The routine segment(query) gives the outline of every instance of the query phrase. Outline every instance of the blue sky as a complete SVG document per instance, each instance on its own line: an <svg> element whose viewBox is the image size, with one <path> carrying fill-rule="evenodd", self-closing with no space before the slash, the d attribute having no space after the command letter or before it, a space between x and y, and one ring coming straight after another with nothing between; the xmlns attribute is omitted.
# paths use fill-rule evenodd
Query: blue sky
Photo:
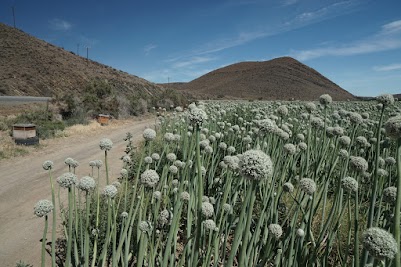
<svg viewBox="0 0 401 267"><path fill-rule="evenodd" d="M356 95L373 96L385 93L401 93L401 0L319 0L204 0L200 1L132 0L109 1L103 0L77 1L45 0L41 1L3 0L0 4L0 21L9 25L13 24L11 6L15 7L16 23L17 27L34 36L62 47L67 50L76 52L79 43L79 55L86 55L85 47L89 47L89 58L154 82L189 81L217 68L241 61L263 61L282 56L291 56L315 69L345 89Z"/></svg>

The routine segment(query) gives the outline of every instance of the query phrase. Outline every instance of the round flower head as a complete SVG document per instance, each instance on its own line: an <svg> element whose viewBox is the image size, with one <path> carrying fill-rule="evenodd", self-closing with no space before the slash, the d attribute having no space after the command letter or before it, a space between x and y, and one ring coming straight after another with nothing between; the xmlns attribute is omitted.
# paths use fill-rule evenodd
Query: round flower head
<svg viewBox="0 0 401 267"><path fill-rule="evenodd" d="M153 161L152 157L148 156L147 155L144 159L144 162L147 164L151 164Z"/></svg>
<svg viewBox="0 0 401 267"><path fill-rule="evenodd" d="M396 163L396 161L394 157L388 157L385 159L385 163L388 165L395 165Z"/></svg>
<svg viewBox="0 0 401 267"><path fill-rule="evenodd" d="M350 177L346 177L341 180L341 186L343 189L344 190L350 193L352 192L355 193L358 191L358 183L354 178Z"/></svg>
<svg viewBox="0 0 401 267"><path fill-rule="evenodd" d="M350 121L354 124L362 124L363 120L362 116L359 113L353 112L352 111L349 115L349 117Z"/></svg>
<svg viewBox="0 0 401 267"><path fill-rule="evenodd" d="M95 166L98 168L102 167L103 163L101 160L95 160Z"/></svg>
<svg viewBox="0 0 401 267"><path fill-rule="evenodd" d="M121 217L123 218L127 218L129 214L128 213L124 211L124 212L121 213Z"/></svg>
<svg viewBox="0 0 401 267"><path fill-rule="evenodd" d="M216 222L215 224L214 220L208 219L204 221L203 222L203 226L204 224L205 229L213 231L217 230L218 228L216 226Z"/></svg>
<svg viewBox="0 0 401 267"><path fill-rule="evenodd" d="M302 191L304 191L306 194L311 195L316 191L316 184L312 179L308 178L303 178L299 181L299 185Z"/></svg>
<svg viewBox="0 0 401 267"><path fill-rule="evenodd" d="M131 160L130 156L126 155L125 156L124 155L122 159L124 163L130 163L131 161Z"/></svg>
<svg viewBox="0 0 401 267"><path fill-rule="evenodd" d="M188 192L184 191L185 192L182 192L180 196L182 201L188 202L190 199L190 194Z"/></svg>
<svg viewBox="0 0 401 267"><path fill-rule="evenodd" d="M151 141L155 139L156 138L156 134L155 130L151 129L152 128L148 128L143 131L143 136L146 141Z"/></svg>
<svg viewBox="0 0 401 267"><path fill-rule="evenodd" d="M228 154L232 154L235 153L236 150L235 147L231 146L230 145L227 149Z"/></svg>
<svg viewBox="0 0 401 267"><path fill-rule="evenodd" d="M239 165L239 169L242 175L246 178L252 180L259 181L267 178L271 178L273 174L273 165L270 157L260 150L247 150L240 158Z"/></svg>
<svg viewBox="0 0 401 267"><path fill-rule="evenodd" d="M380 260L386 259L393 259L398 251L398 246L396 241L392 235L386 231L380 228L376 227L372 227L364 231L362 237L363 241L362 241L364 248L368 251L370 255Z"/></svg>
<svg viewBox="0 0 401 267"><path fill-rule="evenodd" d="M353 169L357 171L362 173L367 171L368 167L368 163L364 158L360 157L351 156L350 159L350 164Z"/></svg>
<svg viewBox="0 0 401 267"><path fill-rule="evenodd" d="M219 143L219 148L222 150L226 150L227 148L227 144L223 142Z"/></svg>
<svg viewBox="0 0 401 267"><path fill-rule="evenodd" d="M284 145L284 151L289 155L295 155L296 151L296 146L290 143L288 143Z"/></svg>
<svg viewBox="0 0 401 267"><path fill-rule="evenodd" d="M48 160L46 160L43 164L42 166L44 170L50 170L52 169L54 165L52 161Z"/></svg>
<svg viewBox="0 0 401 267"><path fill-rule="evenodd" d="M383 190L383 201L392 205L395 205L396 201L397 193L397 188L393 186L389 187L388 187Z"/></svg>
<svg viewBox="0 0 401 267"><path fill-rule="evenodd" d="M111 140L107 138L104 138L100 140L99 146L101 150L108 151L112 148L113 144Z"/></svg>
<svg viewBox="0 0 401 267"><path fill-rule="evenodd" d="M122 178L127 178L128 176L128 170L126 169L121 169L120 174Z"/></svg>
<svg viewBox="0 0 401 267"><path fill-rule="evenodd" d="M46 200L39 200L34 207L34 214L39 217L41 217L45 216L52 211L54 207L52 202L48 200L44 199Z"/></svg>
<svg viewBox="0 0 401 267"><path fill-rule="evenodd" d="M169 172L173 174L177 174L178 173L178 169L175 165L171 165L169 168Z"/></svg>
<svg viewBox="0 0 401 267"><path fill-rule="evenodd" d="M77 187L81 190L86 192L90 192L91 191L96 187L96 183L94 179L93 178L88 176L83 176L79 182Z"/></svg>
<svg viewBox="0 0 401 267"><path fill-rule="evenodd" d="M141 221L138 225L138 227L142 232L147 233L145 232L150 233L152 231L153 227L151 223L147 221Z"/></svg>
<svg viewBox="0 0 401 267"><path fill-rule="evenodd" d="M141 183L148 187L155 187L159 180L159 176L155 170L149 169L145 171L141 174Z"/></svg>
<svg viewBox="0 0 401 267"><path fill-rule="evenodd" d="M376 100L380 103L385 107L391 105L395 104L394 103L394 99L393 95L389 94L383 94L381 95L377 97L376 96Z"/></svg>
<svg viewBox="0 0 401 267"><path fill-rule="evenodd" d="M205 217L209 218L207 217L212 217L214 214L214 208L212 204L208 202L203 202L202 205L202 213Z"/></svg>
<svg viewBox="0 0 401 267"><path fill-rule="evenodd" d="M114 185L117 189L121 187L121 183L119 181L115 181L111 184Z"/></svg>
<svg viewBox="0 0 401 267"><path fill-rule="evenodd" d="M401 115L397 115L388 119L388 120L385 124L385 129L388 137L389 136L391 138L397 140L395 139L401 138Z"/></svg>
<svg viewBox="0 0 401 267"><path fill-rule="evenodd" d="M343 149L340 149L339 154L340 157L344 159L347 159L349 155L347 150Z"/></svg>
<svg viewBox="0 0 401 267"><path fill-rule="evenodd" d="M165 141L170 142L174 141L175 139L174 134L172 133L166 133L164 136Z"/></svg>
<svg viewBox="0 0 401 267"><path fill-rule="evenodd" d="M238 168L239 160L240 159L236 156L225 156L223 159L224 162L230 169L235 170Z"/></svg>
<svg viewBox="0 0 401 267"><path fill-rule="evenodd" d="M279 106L277 109L277 113L281 116L287 116L288 114L288 110L287 106L283 105Z"/></svg>
<svg viewBox="0 0 401 267"><path fill-rule="evenodd" d="M349 146L351 142L351 138L347 136L341 136L338 140L341 146L346 147L348 147Z"/></svg>
<svg viewBox="0 0 401 267"><path fill-rule="evenodd" d="M160 155L157 153L153 153L151 156L152 159L156 161L160 160Z"/></svg>
<svg viewBox="0 0 401 267"><path fill-rule="evenodd" d="M160 200L162 195L160 191L154 191L153 194L153 198L158 199L156 200Z"/></svg>
<svg viewBox="0 0 401 267"><path fill-rule="evenodd" d="M322 105L326 106L332 103L332 98L331 96L327 94L324 94L319 97L319 101Z"/></svg>
<svg viewBox="0 0 401 267"><path fill-rule="evenodd" d="M64 163L69 166L70 166L74 165L74 161L76 161L72 158L69 157L65 159Z"/></svg>
<svg viewBox="0 0 401 267"><path fill-rule="evenodd" d="M233 210L231 205L227 203L223 204L223 207L222 207L224 211L230 214L232 213L232 209Z"/></svg>
<svg viewBox="0 0 401 267"><path fill-rule="evenodd" d="M158 219L158 222L160 226L163 226L171 223L171 222L173 215L171 212L166 209L164 209L164 210L160 212L160 215Z"/></svg>
<svg viewBox="0 0 401 267"><path fill-rule="evenodd" d="M92 160L94 161L91 161L89 162L89 166L93 168L94 167L96 166L96 161Z"/></svg>
<svg viewBox="0 0 401 267"><path fill-rule="evenodd" d="M103 191L103 194L107 197L113 198L117 195L117 191L118 191L116 187L113 185L109 185L105 186L105 187Z"/></svg>
<svg viewBox="0 0 401 267"><path fill-rule="evenodd" d="M294 191L294 187L292 183L291 182L287 182L283 184L283 191L286 192L292 193Z"/></svg>
<svg viewBox="0 0 401 267"><path fill-rule="evenodd" d="M208 118L208 117L205 111L202 109L195 107L191 109L190 108L189 115L189 120L194 124L199 126L203 124Z"/></svg>
<svg viewBox="0 0 401 267"><path fill-rule="evenodd" d="M75 174L68 172L66 173L65 173L59 177L58 176L57 181L61 187L65 188L69 188L77 183L77 178Z"/></svg>
<svg viewBox="0 0 401 267"><path fill-rule="evenodd" d="M303 142L300 142L298 145L299 149L303 151L306 151L307 149L307 144Z"/></svg>
<svg viewBox="0 0 401 267"><path fill-rule="evenodd" d="M270 235L271 233L275 239L279 239L282 236L283 232L282 227L278 224L270 224L268 227Z"/></svg>
<svg viewBox="0 0 401 267"><path fill-rule="evenodd" d="M316 110L316 105L312 102L307 102L305 105L305 107L309 113L314 112L312 111Z"/></svg>
<svg viewBox="0 0 401 267"><path fill-rule="evenodd" d="M170 162L174 162L177 158L177 157L174 153L171 153L167 154L166 158L167 156L167 158Z"/></svg>
<svg viewBox="0 0 401 267"><path fill-rule="evenodd" d="M299 237L304 237L305 233L303 229L299 228L298 230L297 228L296 235Z"/></svg>

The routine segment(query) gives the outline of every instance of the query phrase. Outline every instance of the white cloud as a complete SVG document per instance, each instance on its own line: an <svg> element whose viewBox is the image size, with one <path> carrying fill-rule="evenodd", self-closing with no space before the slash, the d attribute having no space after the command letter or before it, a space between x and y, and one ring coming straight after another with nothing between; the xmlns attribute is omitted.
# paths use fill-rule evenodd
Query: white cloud
<svg viewBox="0 0 401 267"><path fill-rule="evenodd" d="M145 55L147 55L151 52L150 51L158 47L157 45L153 44L149 44L145 46L144 49Z"/></svg>
<svg viewBox="0 0 401 267"><path fill-rule="evenodd" d="M315 19L328 18L341 14L349 8L354 5L357 4L354 0L348 0L350 1L345 1L337 2L333 4L326 6L323 7L313 11L310 11L302 13L296 16L294 20L289 22L290 23L296 23L315 20Z"/></svg>
<svg viewBox="0 0 401 267"><path fill-rule="evenodd" d="M172 65L175 68L192 67L193 67L193 65L209 62L218 59L215 57L204 57L196 56L198 57L193 57L187 60L177 62Z"/></svg>
<svg viewBox="0 0 401 267"><path fill-rule="evenodd" d="M307 60L320 57L327 56L346 56L378 52L392 50L401 48L401 36L397 33L401 32L399 29L401 29L401 24L397 23L400 21L396 21L382 26L382 30L376 34L368 37L364 39L349 43L311 49L307 50L293 51L289 55L301 60Z"/></svg>
<svg viewBox="0 0 401 267"><path fill-rule="evenodd" d="M340 15L346 12L351 12L353 6L358 5L358 1L353 0L343 1L335 3L314 11L301 13L292 19L277 25L271 25L256 31L244 31L240 32L235 36L217 39L204 44L197 48L184 52L180 52L180 55L166 61L172 62L180 60L185 60L192 57L197 56L205 55L218 52L235 47L263 38L276 35L296 29Z"/></svg>
<svg viewBox="0 0 401 267"><path fill-rule="evenodd" d="M393 64L381 66L376 66L372 68L376 71L386 71L401 70L401 63L395 63L397 64Z"/></svg>
<svg viewBox="0 0 401 267"><path fill-rule="evenodd" d="M56 18L49 21L49 25L51 29L59 31L67 31L71 29L72 25L72 24L64 20Z"/></svg>
<svg viewBox="0 0 401 267"><path fill-rule="evenodd" d="M290 6L295 4L300 1L298 0L283 0L281 4L283 6Z"/></svg>
<svg viewBox="0 0 401 267"><path fill-rule="evenodd" d="M401 20L397 20L390 23L386 24L382 26L382 30L381 33L384 34L394 34L400 32L401 32Z"/></svg>

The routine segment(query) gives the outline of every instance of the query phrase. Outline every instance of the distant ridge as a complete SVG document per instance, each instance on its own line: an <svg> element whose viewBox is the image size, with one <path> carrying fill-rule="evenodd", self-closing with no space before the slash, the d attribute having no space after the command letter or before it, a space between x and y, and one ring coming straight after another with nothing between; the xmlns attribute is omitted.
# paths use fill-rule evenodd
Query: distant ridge
<svg viewBox="0 0 401 267"><path fill-rule="evenodd" d="M242 62L230 65L210 72L188 83L174 83L164 84L161 86L172 88L190 93L196 95L200 98L225 99L252 99L275 100L317 100L320 95L325 94L330 94L334 100L352 100L356 98L353 95L328 79L315 70L290 57L281 57L272 60L260 62Z"/></svg>
<svg viewBox="0 0 401 267"><path fill-rule="evenodd" d="M0 23L0 95L41 96L53 96L59 94L79 94L89 82L95 79L107 80L119 93L127 95L130 94L135 94L143 96L156 96L162 93L164 89L157 85L138 77L99 63L76 55L72 52L70 52L29 35L19 30Z"/></svg>

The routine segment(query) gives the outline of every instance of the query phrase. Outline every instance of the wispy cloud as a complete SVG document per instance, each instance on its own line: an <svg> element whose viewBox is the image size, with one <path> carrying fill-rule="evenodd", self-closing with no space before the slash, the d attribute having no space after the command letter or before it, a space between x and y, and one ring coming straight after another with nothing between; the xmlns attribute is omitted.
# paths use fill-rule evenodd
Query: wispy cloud
<svg viewBox="0 0 401 267"><path fill-rule="evenodd" d="M357 0L349 0L334 3L314 11L300 13L291 19L279 24L271 26L271 25L256 31L241 31L235 36L217 39L205 43L199 47L185 52L180 52L180 55L169 59L169 61L177 61L196 56L205 55L222 51L231 48L243 45L250 42L263 38L276 35L303 27L315 23L338 16L344 13L353 11L352 7L358 5Z"/></svg>
<svg viewBox="0 0 401 267"><path fill-rule="evenodd" d="M308 60L321 57L328 56L349 56L354 55L371 53L392 50L401 48L401 26L401 20L397 20L382 26L380 31L377 33L364 39L349 43L317 48L307 50L293 51L289 54L292 56L300 60Z"/></svg>
<svg viewBox="0 0 401 267"><path fill-rule="evenodd" d="M343 1L334 3L320 8L312 11L304 12L300 14L297 15L294 20L287 22L291 24L302 22L308 22L312 21L316 19L320 20L322 18L330 18L337 15L347 11L348 8L353 6L357 4L357 2L353 0L349 0L347 1Z"/></svg>
<svg viewBox="0 0 401 267"><path fill-rule="evenodd" d="M153 44L149 44L145 46L144 49L145 55L147 55L151 52L150 51L158 47L157 45Z"/></svg>
<svg viewBox="0 0 401 267"><path fill-rule="evenodd" d="M290 6L295 4L300 1L298 0L283 0L281 4L283 6Z"/></svg>
<svg viewBox="0 0 401 267"><path fill-rule="evenodd" d="M56 18L49 21L49 27L54 30L59 31L67 31L71 29L72 28L72 24L70 22L60 19Z"/></svg>
<svg viewBox="0 0 401 267"><path fill-rule="evenodd" d="M193 57L187 60L176 62L172 65L172 67L177 68L189 67L193 67L195 65L212 61L218 59L215 57L206 57L196 56L198 57Z"/></svg>
<svg viewBox="0 0 401 267"><path fill-rule="evenodd" d="M401 20L397 20L389 23L382 26L381 34L393 34L401 32Z"/></svg>
<svg viewBox="0 0 401 267"><path fill-rule="evenodd" d="M372 68L376 71L382 72L380 71L386 71L401 70L401 63L398 63L394 64L380 66L376 66Z"/></svg>

